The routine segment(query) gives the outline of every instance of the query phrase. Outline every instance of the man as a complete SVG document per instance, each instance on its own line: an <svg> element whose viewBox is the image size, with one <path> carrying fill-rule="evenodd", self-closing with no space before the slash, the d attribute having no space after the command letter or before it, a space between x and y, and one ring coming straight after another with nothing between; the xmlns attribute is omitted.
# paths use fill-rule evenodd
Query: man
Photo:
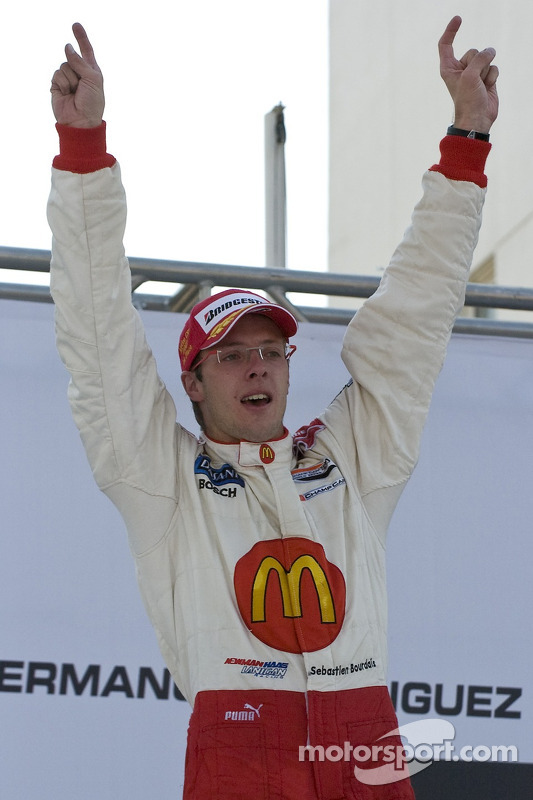
<svg viewBox="0 0 533 800"><path fill-rule="evenodd" d="M455 122L441 144L441 161L424 175L424 196L379 288L347 328L342 356L353 379L320 416L291 437L283 426L295 321L287 311L250 292L230 290L203 301L192 310L179 341L183 383L203 430L199 440L176 423L174 404L161 381L130 298L130 278L122 244L126 205L117 162L106 151L102 77L83 27L73 26L81 57L67 44L67 60L52 77L52 100L60 137L60 155L55 159L48 215L53 232L52 282L59 352L71 374L70 400L97 482L123 514L136 564L140 589L170 672L193 707L189 731L184 794L185 798L344 798L404 800L413 796L406 773L384 758L384 746L397 748L396 719L386 686L386 610L384 544L389 519L416 462L421 432L454 319L461 306L483 206L489 130L497 115L495 50L469 51L459 62L453 55L453 41L462 20L451 20L439 43L441 73L455 104ZM365 753L381 752L381 761L364 759Z"/></svg>

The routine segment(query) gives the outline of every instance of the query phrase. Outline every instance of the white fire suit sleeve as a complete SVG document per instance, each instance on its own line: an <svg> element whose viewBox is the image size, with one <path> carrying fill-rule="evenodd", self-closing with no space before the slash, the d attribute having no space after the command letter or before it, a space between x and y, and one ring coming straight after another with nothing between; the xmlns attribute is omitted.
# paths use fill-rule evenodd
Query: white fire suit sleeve
<svg viewBox="0 0 533 800"><path fill-rule="evenodd" d="M144 331L138 315L131 303L131 277L122 242L126 216L126 205L119 166L110 167L86 174L79 174L53 169L48 215L53 234L51 273L51 290L56 306L56 334L59 353L70 374L69 399L97 484L124 510L129 504L132 517L136 515L135 530L144 532L145 541L133 541L134 550L141 552L154 544L164 533L174 512L177 500L176 471L176 413L173 401L158 376L154 358L145 340ZM143 503L134 500L141 492Z"/></svg>
<svg viewBox="0 0 533 800"><path fill-rule="evenodd" d="M338 437L339 446L355 466L362 498L375 527L383 538L396 502L418 459L420 440L435 382L442 366L453 323L464 302L465 287L478 237L485 190L472 182L450 180L437 172L428 171L423 178L423 197L414 210L412 223L394 254L377 291L356 314L346 333L342 355L354 383L340 394L323 416L329 432ZM346 425L346 414L351 418L351 436Z"/></svg>

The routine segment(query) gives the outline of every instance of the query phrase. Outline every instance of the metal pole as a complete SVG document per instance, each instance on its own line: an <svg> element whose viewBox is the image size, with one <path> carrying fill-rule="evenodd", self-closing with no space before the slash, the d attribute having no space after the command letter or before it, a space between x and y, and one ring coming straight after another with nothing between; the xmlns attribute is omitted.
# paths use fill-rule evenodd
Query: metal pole
<svg viewBox="0 0 533 800"><path fill-rule="evenodd" d="M284 108L281 103L265 115L265 222L266 266L286 268L286 187L284 146L286 139L286 133L283 112Z"/></svg>

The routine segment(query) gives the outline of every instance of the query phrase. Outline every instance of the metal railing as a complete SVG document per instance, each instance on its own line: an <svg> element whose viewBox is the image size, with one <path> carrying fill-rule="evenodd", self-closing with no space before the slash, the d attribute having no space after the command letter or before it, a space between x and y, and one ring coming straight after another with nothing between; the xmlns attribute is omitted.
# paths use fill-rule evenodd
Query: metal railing
<svg viewBox="0 0 533 800"><path fill-rule="evenodd" d="M265 291L272 299L290 309L300 321L321 322L346 325L354 314L353 309L327 307L297 306L286 297L287 293L315 294L328 297L363 298L369 297L379 285L380 277L351 275L267 267L248 267L195 262L145 259L132 257L129 261L132 275L132 299L135 306L141 309L187 313L197 300L207 294L213 286L238 287ZM468 283L464 306L486 309L508 309L533 312L533 289ZM453 330L459 333L474 333L486 335L515 336L533 338L533 322L515 322L485 318L460 317ZM0 247L0 268L43 273L49 273L50 251L19 248ZM52 302L49 287L28 284L0 283L0 298L46 302ZM172 295L144 294L138 290L147 281L181 284L182 288Z"/></svg>

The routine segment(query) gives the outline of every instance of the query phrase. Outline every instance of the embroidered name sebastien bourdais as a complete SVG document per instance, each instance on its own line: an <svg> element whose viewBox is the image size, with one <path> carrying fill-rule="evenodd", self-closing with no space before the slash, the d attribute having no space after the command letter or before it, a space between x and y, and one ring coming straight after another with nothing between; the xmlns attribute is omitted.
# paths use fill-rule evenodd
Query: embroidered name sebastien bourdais
<svg viewBox="0 0 533 800"><path fill-rule="evenodd" d="M342 676L352 673L375 668L377 664L373 658L368 658L363 662L357 663L353 663L343 666L338 665L334 667L320 666L311 666L308 675L315 675Z"/></svg>
<svg viewBox="0 0 533 800"><path fill-rule="evenodd" d="M224 496L229 497L235 497L237 492L237 488L230 488L228 484L236 484L244 488L245 483L234 467L227 463L222 464L219 468L214 468L211 464L211 459L207 456L203 454L197 457L194 466L194 471L196 475L203 475L207 480L200 478L198 482L199 489L207 489Z"/></svg>

